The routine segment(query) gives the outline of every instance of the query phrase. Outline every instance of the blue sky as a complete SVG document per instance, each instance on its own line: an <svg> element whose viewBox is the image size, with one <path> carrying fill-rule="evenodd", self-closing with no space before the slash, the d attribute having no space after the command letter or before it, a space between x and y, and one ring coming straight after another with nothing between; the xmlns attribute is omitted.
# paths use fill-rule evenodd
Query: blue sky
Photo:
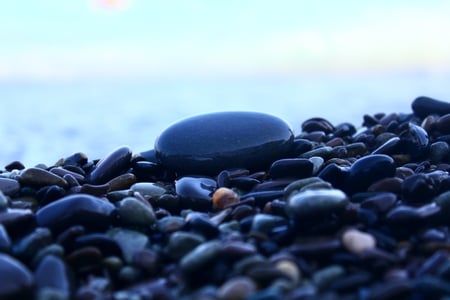
<svg viewBox="0 0 450 300"><path fill-rule="evenodd" d="M450 41L447 36L450 31L450 2L437 0L419 1L386 1L326 0L312 1L292 0L270 1L254 0L202 1L198 0L180 1L124 0L17 0L4 2L0 10L0 80L74 80L82 78L124 78L188 76L208 77L213 76L294 76L299 74L365 72L447 72L450 67Z"/></svg>

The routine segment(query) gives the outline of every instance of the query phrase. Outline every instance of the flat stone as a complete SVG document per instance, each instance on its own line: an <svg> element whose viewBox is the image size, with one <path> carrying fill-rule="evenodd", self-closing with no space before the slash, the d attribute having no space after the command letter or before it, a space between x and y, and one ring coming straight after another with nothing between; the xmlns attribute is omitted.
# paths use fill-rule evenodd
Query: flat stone
<svg viewBox="0 0 450 300"><path fill-rule="evenodd" d="M342 238L342 242L345 248L350 252L356 254L361 254L366 250L375 248L376 244L375 238L370 234L360 231L356 229L349 229L343 233Z"/></svg>
<svg viewBox="0 0 450 300"><path fill-rule="evenodd" d="M429 115L435 114L440 115L444 115L450 113L450 103L434 99L429 97L422 96L415 99L412 104L412 109L415 114L423 118Z"/></svg>
<svg viewBox="0 0 450 300"><path fill-rule="evenodd" d="M18 177L19 182L24 185L38 186L57 185L63 187L67 187L68 184L66 180L57 175L50 172L44 169L38 168L29 168L22 171Z"/></svg>
<svg viewBox="0 0 450 300"><path fill-rule="evenodd" d="M155 153L158 160L166 167L180 174L193 174L216 175L224 169L241 168L260 171L265 169L276 160L285 157L292 150L294 137L292 130L283 120L267 114L252 112L219 112L191 117L174 124L161 133L155 144Z"/></svg>
<svg viewBox="0 0 450 300"><path fill-rule="evenodd" d="M45 206L36 212L36 219L39 226L49 227L52 230L61 231L73 225L82 225L93 230L99 230L108 228L112 222L113 216L116 210L114 205L105 200L86 194L74 194L62 198Z"/></svg>

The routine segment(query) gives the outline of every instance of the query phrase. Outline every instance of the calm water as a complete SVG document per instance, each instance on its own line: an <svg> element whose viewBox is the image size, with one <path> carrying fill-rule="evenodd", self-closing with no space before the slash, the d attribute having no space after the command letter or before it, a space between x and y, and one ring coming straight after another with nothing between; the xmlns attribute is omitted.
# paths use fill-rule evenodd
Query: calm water
<svg viewBox="0 0 450 300"><path fill-rule="evenodd" d="M287 79L219 80L188 80L100 82L26 83L22 82L0 83L0 146L0 168L14 160L19 160L29 166L39 163L52 164L59 159L80 151L85 153L92 159L104 157L107 153L121 145L128 145L136 152L151 149L158 134L169 125L177 120L191 115L226 110L246 110L270 113L285 119L296 132L300 132L300 124L307 118L319 116L329 119L333 124L348 121L359 127L364 113L389 112L411 112L410 103L418 95L426 95L445 100L450 100L450 89L447 88L450 76L441 74L383 75L385 76L334 76Z"/></svg>

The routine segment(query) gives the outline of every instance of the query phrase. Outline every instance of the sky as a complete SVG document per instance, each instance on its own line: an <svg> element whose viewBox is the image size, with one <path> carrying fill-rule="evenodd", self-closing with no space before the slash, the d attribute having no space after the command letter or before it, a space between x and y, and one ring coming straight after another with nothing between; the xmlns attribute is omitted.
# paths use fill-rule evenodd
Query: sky
<svg viewBox="0 0 450 300"><path fill-rule="evenodd" d="M360 1L354 0L320 0L316 1L288 0L269 1L259 0L229 0L225 1L189 0L158 1L150 0L17 0L2 2L0 12L0 81L40 80L63 81L90 79L117 79L192 77L282 77L306 74L376 72L416 72L430 74L448 72L450 68L450 40L447 35L450 30L450 2L437 0Z"/></svg>

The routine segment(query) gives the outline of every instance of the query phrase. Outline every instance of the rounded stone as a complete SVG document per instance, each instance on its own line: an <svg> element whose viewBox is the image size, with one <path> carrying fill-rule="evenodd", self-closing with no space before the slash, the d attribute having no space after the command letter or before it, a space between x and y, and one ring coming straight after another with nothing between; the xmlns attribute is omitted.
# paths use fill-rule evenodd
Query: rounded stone
<svg viewBox="0 0 450 300"><path fill-rule="evenodd" d="M149 205L144 203L136 198L132 197L127 197L120 201L118 207L118 213L122 224L127 225L145 227L152 225L156 221L156 217L152 207Z"/></svg>
<svg viewBox="0 0 450 300"><path fill-rule="evenodd" d="M450 113L450 103L430 98L430 97L421 96L415 99L412 104L412 109L414 113L418 116L422 118L432 114L443 115Z"/></svg>
<svg viewBox="0 0 450 300"><path fill-rule="evenodd" d="M279 118L266 114L254 112L220 112L191 117L176 123L163 131L155 143L156 158L166 167L181 174L197 174L216 175L224 169L239 168L244 168L257 171L266 169L271 163L289 154L293 145L294 135L289 125Z"/></svg>
<svg viewBox="0 0 450 300"><path fill-rule="evenodd" d="M212 240L199 245L188 253L181 259L180 263L180 267L183 272L191 274L204 270L214 261L219 254L222 246L220 241L216 240Z"/></svg>
<svg viewBox="0 0 450 300"><path fill-rule="evenodd" d="M147 198L158 198L167 192L167 190L159 184L151 182L140 182L133 184L130 188L130 190L134 192L138 192L143 196Z"/></svg>
<svg viewBox="0 0 450 300"><path fill-rule="evenodd" d="M0 178L0 191L4 194L8 196L12 196L18 192L20 188L20 185L16 180L7 178Z"/></svg>
<svg viewBox="0 0 450 300"><path fill-rule="evenodd" d="M50 288L57 291L63 295L68 299L70 294L70 283L68 274L67 267L62 259L58 257L51 255L46 255L40 262L35 272L36 284L39 289Z"/></svg>
<svg viewBox="0 0 450 300"><path fill-rule="evenodd" d="M224 209L226 206L237 203L239 202L239 198L238 194L231 189L225 187L221 187L214 192L212 196L212 202L214 207L220 210Z"/></svg>
<svg viewBox="0 0 450 300"><path fill-rule="evenodd" d="M247 277L242 276L238 276L230 279L223 284L217 291L217 295L219 299L224 300L241 300L248 299L251 295L255 293L257 289L257 287L254 281Z"/></svg>
<svg viewBox="0 0 450 300"><path fill-rule="evenodd" d="M67 196L49 204L37 211L36 215L36 219L39 226L49 227L51 230L60 231L74 225L82 225L92 230L102 230L107 228L111 225L116 209L112 204L105 200L86 194L75 194Z"/></svg>
<svg viewBox="0 0 450 300"><path fill-rule="evenodd" d="M28 270L26 266L14 258L6 254L0 253L0 299L31 299L33 291L34 283L34 279L32 273Z"/></svg>
<svg viewBox="0 0 450 300"><path fill-rule="evenodd" d="M375 238L371 235L367 233L362 232L356 229L349 229L343 233L341 238L344 246L349 252L356 254L361 254L366 250L375 248L376 244Z"/></svg>
<svg viewBox="0 0 450 300"><path fill-rule="evenodd" d="M129 147L123 146L115 150L110 153L103 159L99 161L93 171L89 174L88 181L93 184L103 184L125 172L130 166L130 161L132 156L132 152Z"/></svg>
<svg viewBox="0 0 450 300"><path fill-rule="evenodd" d="M390 157L386 155L382 154L376 154L363 157L354 162L349 171L348 175L346 179L346 186L349 193L354 194L352 193L362 192L366 191L369 186L373 183L381 179L394 176L396 168L394 160Z"/></svg>
<svg viewBox="0 0 450 300"><path fill-rule="evenodd" d="M286 213L295 218L303 218L308 219L316 217L321 217L342 211L345 208L349 201L345 193L340 190L334 189L319 189L315 190L308 190L297 193L293 193L287 198Z"/></svg>

